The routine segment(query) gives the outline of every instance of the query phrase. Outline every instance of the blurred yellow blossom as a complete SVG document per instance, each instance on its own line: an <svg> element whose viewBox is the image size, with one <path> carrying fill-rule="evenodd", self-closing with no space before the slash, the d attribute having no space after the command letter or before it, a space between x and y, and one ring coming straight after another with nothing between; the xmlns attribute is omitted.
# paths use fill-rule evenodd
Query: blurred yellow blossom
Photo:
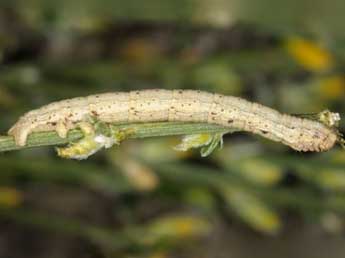
<svg viewBox="0 0 345 258"><path fill-rule="evenodd" d="M294 58L296 62L303 66L305 69L310 70L316 72L320 72L331 69L333 65L334 61L332 56L329 51L318 44L312 41L297 37L292 37L287 39L286 46L287 50L290 55Z"/></svg>
<svg viewBox="0 0 345 258"><path fill-rule="evenodd" d="M240 162L239 167L239 172L247 179L255 183L262 185L272 185L276 183L282 178L283 174L279 166L264 160L256 158L252 158L247 159L242 161L244 162Z"/></svg>
<svg viewBox="0 0 345 258"><path fill-rule="evenodd" d="M180 215L182 216L171 216L163 218L159 218L154 222L150 226L150 234L156 238L183 238L194 237L198 236L203 235L209 231L210 227L209 223L206 220L196 216L190 216L186 215L186 216Z"/></svg>
<svg viewBox="0 0 345 258"><path fill-rule="evenodd" d="M147 191L153 190L154 189L158 186L159 182L158 176L155 173L151 168L135 160L131 159L127 159L122 161L120 165L128 179L138 190Z"/></svg>
<svg viewBox="0 0 345 258"><path fill-rule="evenodd" d="M142 157L138 158L136 154L128 152L130 148L126 147L121 151L117 148L113 148L108 152L108 156L109 160L114 167L120 168L120 170L123 174L128 180L135 189L141 191L150 191L155 189L159 184L159 179L155 171L148 165L143 161ZM135 144L133 147L137 147Z"/></svg>
<svg viewBox="0 0 345 258"><path fill-rule="evenodd" d="M22 201L22 194L17 190L13 188L9 187L0 187L0 205L3 206L7 206L14 207L20 205Z"/></svg>
<svg viewBox="0 0 345 258"><path fill-rule="evenodd" d="M318 96L325 100L335 100L345 96L345 78L341 76L337 75L333 75L335 76L330 76L322 79L318 81L318 87L314 87L317 92Z"/></svg>

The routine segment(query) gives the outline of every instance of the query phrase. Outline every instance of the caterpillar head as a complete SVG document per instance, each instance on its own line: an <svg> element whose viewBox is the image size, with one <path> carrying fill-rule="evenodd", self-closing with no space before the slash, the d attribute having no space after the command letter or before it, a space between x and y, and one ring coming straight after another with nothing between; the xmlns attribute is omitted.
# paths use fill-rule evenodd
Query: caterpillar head
<svg viewBox="0 0 345 258"><path fill-rule="evenodd" d="M339 113L334 113L328 110L324 110L318 114L318 120L322 123L328 127L332 129L333 132L336 137L335 143L339 143L340 146L344 149L345 149L345 142L344 135L340 132L338 128L341 118Z"/></svg>

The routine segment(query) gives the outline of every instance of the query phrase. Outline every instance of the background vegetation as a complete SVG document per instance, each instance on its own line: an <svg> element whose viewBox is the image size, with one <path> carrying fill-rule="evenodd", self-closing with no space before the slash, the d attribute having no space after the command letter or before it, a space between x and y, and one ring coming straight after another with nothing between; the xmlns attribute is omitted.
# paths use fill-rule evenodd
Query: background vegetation
<svg viewBox="0 0 345 258"><path fill-rule="evenodd" d="M119 147L103 151L83 162L58 159L53 148L38 148L0 154L0 257L155 257L344 257L345 185L345 151L338 147L326 153L297 153L284 146L242 133L225 136L224 148L203 159L198 152L176 152L172 148L180 139L176 137L154 138L143 140L128 140ZM107 0L61 1L39 0L0 1L0 130L4 133L23 112L55 100L101 92L150 88L192 88L245 97L289 113L315 113L327 108L345 115L345 58L344 1L284 1L264 0L259 2L233 0L115 1Z"/></svg>

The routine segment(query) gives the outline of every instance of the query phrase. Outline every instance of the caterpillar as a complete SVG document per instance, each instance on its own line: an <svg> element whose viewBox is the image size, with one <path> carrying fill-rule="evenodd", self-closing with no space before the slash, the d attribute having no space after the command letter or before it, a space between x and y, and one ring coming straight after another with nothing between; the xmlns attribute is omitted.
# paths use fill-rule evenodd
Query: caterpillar
<svg viewBox="0 0 345 258"><path fill-rule="evenodd" d="M65 138L69 130L76 128L79 122L84 121L86 116L92 116L105 123L174 121L189 122L201 122L220 125L260 135L271 140L283 143L298 151L326 151L342 140L340 134L334 124L340 119L339 114L328 112L331 118L328 123L281 113L269 107L237 97L205 92L198 90L175 90L154 89L150 90L141 90L126 92L118 92L106 93L57 101L28 112L21 117L7 133L14 137L16 145L25 147L29 133L55 130L60 137Z"/></svg>

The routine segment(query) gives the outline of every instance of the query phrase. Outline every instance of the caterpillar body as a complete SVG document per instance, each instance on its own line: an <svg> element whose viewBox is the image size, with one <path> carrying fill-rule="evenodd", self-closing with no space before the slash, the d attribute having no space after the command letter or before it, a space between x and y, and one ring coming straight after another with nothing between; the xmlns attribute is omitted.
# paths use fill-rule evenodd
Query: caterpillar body
<svg viewBox="0 0 345 258"><path fill-rule="evenodd" d="M29 133L55 130L60 137L64 138L70 129L76 128L79 122L84 121L87 116L93 116L105 123L128 122L150 122L167 121L202 122L220 125L257 134L274 141L283 143L298 151L327 151L339 140L339 134L336 128L321 122L281 113L268 107L236 97L195 90L174 90L152 89L127 92L115 92L68 99L52 103L26 113L18 120L8 132L9 135L13 135L17 145L25 146Z"/></svg>

